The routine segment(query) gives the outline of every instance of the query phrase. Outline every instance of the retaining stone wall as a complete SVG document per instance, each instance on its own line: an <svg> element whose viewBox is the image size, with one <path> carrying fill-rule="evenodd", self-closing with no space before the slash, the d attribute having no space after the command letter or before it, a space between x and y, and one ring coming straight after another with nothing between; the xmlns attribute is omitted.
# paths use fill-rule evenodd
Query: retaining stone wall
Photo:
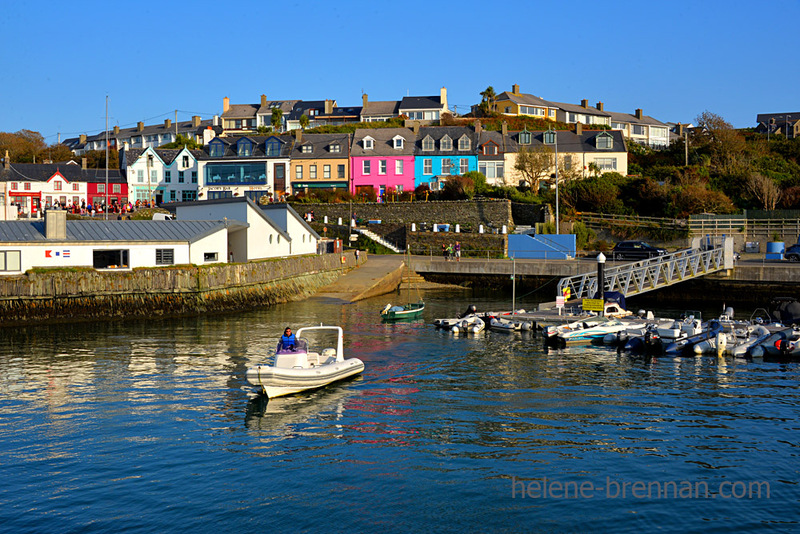
<svg viewBox="0 0 800 534"><path fill-rule="evenodd" d="M243 264L222 264L211 266L177 266L170 268L142 269L120 272L85 270L60 270L34 271L18 276L0 278L0 325L85 321L143 317L196 315L201 313L245 310L305 298L357 265L352 251L343 254L314 255L268 260Z"/></svg>

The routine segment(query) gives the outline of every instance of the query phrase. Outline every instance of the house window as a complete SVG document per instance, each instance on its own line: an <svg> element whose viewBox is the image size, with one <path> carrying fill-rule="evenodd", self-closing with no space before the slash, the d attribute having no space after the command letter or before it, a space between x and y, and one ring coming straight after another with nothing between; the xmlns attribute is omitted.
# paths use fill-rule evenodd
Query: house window
<svg viewBox="0 0 800 534"><path fill-rule="evenodd" d="M121 184L112 184L112 192L115 194L120 194L121 192Z"/></svg>
<svg viewBox="0 0 800 534"><path fill-rule="evenodd" d="M295 179L300 181L303 177L303 167L299 165L295 165Z"/></svg>
<svg viewBox="0 0 800 534"><path fill-rule="evenodd" d="M189 157L187 156L183 156L183 166L185 167L189 167Z"/></svg>
<svg viewBox="0 0 800 534"><path fill-rule="evenodd" d="M369 175L371 171L371 162L368 160L364 160L362 163L362 174L367 175Z"/></svg>
<svg viewBox="0 0 800 534"><path fill-rule="evenodd" d="M241 157L246 157L252 155L252 143L247 140L241 140L237 146L237 155Z"/></svg>
<svg viewBox="0 0 800 534"><path fill-rule="evenodd" d="M266 152L266 156L279 156L281 151L280 148L280 142L273 140L267 143Z"/></svg>
<svg viewBox="0 0 800 534"><path fill-rule="evenodd" d="M469 170L469 159L467 158L461 158L460 161L460 174L465 174L470 171Z"/></svg>
<svg viewBox="0 0 800 534"><path fill-rule="evenodd" d="M222 157L224 153L224 146L222 142L211 142L209 145L209 153L211 157Z"/></svg>
<svg viewBox="0 0 800 534"><path fill-rule="evenodd" d="M137 182L139 183L143 183L144 181L144 171L142 170L138 170L137 173Z"/></svg>
<svg viewBox="0 0 800 534"><path fill-rule="evenodd" d="M644 125L633 125L632 130L633 135L639 135L641 136L646 135L646 130Z"/></svg>
<svg viewBox="0 0 800 534"><path fill-rule="evenodd" d="M626 125L623 123L616 122L612 122L611 124L611 128L615 130L626 130Z"/></svg>
<svg viewBox="0 0 800 534"><path fill-rule="evenodd" d="M387 160L379 160L379 174L384 176L387 172Z"/></svg>
<svg viewBox="0 0 800 534"><path fill-rule="evenodd" d="M511 113L511 108L510 106L506 106L504 109L504 113L509 114Z"/></svg>
<svg viewBox="0 0 800 534"><path fill-rule="evenodd" d="M616 171L617 167L617 158L596 158L595 161L596 166L602 171Z"/></svg>
<svg viewBox="0 0 800 534"><path fill-rule="evenodd" d="M93 267L96 269L113 269L128 268L129 264L128 258L129 256L129 250L125 249L121 249L117 250L93 250Z"/></svg>
<svg viewBox="0 0 800 534"><path fill-rule="evenodd" d="M486 155L497 155L497 146L492 144L488 144L483 146L483 154Z"/></svg>
<svg viewBox="0 0 800 534"><path fill-rule="evenodd" d="M17 190L18 188L18 183L14 182L12 182L11 185L11 190Z"/></svg>
<svg viewBox="0 0 800 534"><path fill-rule="evenodd" d="M218 253L216 252L205 252L204 255L204 262L214 262L218 261Z"/></svg>
<svg viewBox="0 0 800 534"><path fill-rule="evenodd" d="M441 139L440 144L440 149L442 150L446 150L448 151L453 149L453 145L452 140L449 136L446 135Z"/></svg>
<svg viewBox="0 0 800 534"><path fill-rule="evenodd" d="M59 191L63 190L62 189L62 182L57 180L58 181L54 181L54 190Z"/></svg>
<svg viewBox="0 0 800 534"><path fill-rule="evenodd" d="M395 163L395 175L403 175L404 171L404 164L403 160L396 160Z"/></svg>
<svg viewBox="0 0 800 534"><path fill-rule="evenodd" d="M600 133L596 138L596 148L600 150L609 150L613 148L613 140L612 136L606 133Z"/></svg>
<svg viewBox="0 0 800 534"><path fill-rule="evenodd" d="M167 170L166 172L165 170L165 183L171 183L171 171Z"/></svg>
<svg viewBox="0 0 800 534"><path fill-rule="evenodd" d="M403 191L403 186L402 184L398 184L396 187L396 192L398 193L402 193Z"/></svg>
<svg viewBox="0 0 800 534"><path fill-rule="evenodd" d="M72 186L72 190L75 191L79 191L79 184L77 183L73 183Z"/></svg>
<svg viewBox="0 0 800 534"><path fill-rule="evenodd" d="M30 191L31 189L31 183L27 182L24 185L24 190Z"/></svg>
<svg viewBox="0 0 800 534"><path fill-rule="evenodd" d="M0 271L21 271L21 250L7 250L5 251L0 251Z"/></svg>
<svg viewBox="0 0 800 534"><path fill-rule="evenodd" d="M197 182L198 176L197 171L192 171L191 176L192 183L196 184Z"/></svg>
<svg viewBox="0 0 800 534"><path fill-rule="evenodd" d="M170 265L174 264L174 249L155 249L155 265Z"/></svg>
<svg viewBox="0 0 800 534"><path fill-rule="evenodd" d="M310 145L303 145L301 148L301 152L304 153L311 153L313 149L314 148Z"/></svg>
<svg viewBox="0 0 800 534"><path fill-rule="evenodd" d="M185 183L185 171L179 171L178 176L178 183Z"/></svg>
<svg viewBox="0 0 800 534"><path fill-rule="evenodd" d="M549 117L551 118L555 118L556 116L556 110L554 109L550 109L548 112Z"/></svg>
<svg viewBox="0 0 800 534"><path fill-rule="evenodd" d="M157 183L158 181L158 172L155 170L151 170L150 178L150 182L153 183Z"/></svg>
<svg viewBox="0 0 800 534"><path fill-rule="evenodd" d="M441 166L442 164L442 169L441 174L444 175L450 175L451 164L451 160L444 158L446 159L442 159Z"/></svg>
<svg viewBox="0 0 800 534"><path fill-rule="evenodd" d="M433 151L434 149L434 140L429 136L427 136L423 139L422 144L422 150L425 151Z"/></svg>
<svg viewBox="0 0 800 534"><path fill-rule="evenodd" d="M458 150L462 151L466 151L471 149L471 143L469 139L465 134L464 136L463 136L459 139L459 143Z"/></svg>
<svg viewBox="0 0 800 534"><path fill-rule="evenodd" d="M99 183L97 185L97 192L100 193L105 193L105 184ZM56 188L56 190L59 190L61 188Z"/></svg>
<svg viewBox="0 0 800 534"><path fill-rule="evenodd" d="M324 165L323 168L323 178L326 179L330 179L331 177L331 166L329 165Z"/></svg>
<svg viewBox="0 0 800 534"><path fill-rule="evenodd" d="M426 175L431 175L433 174L432 167L432 159L424 159L423 162L423 174Z"/></svg>
<svg viewBox="0 0 800 534"><path fill-rule="evenodd" d="M526 130L523 130L519 135L519 144L523 145L527 145L531 144L531 133Z"/></svg>
<svg viewBox="0 0 800 534"><path fill-rule="evenodd" d="M532 116L536 116L543 117L545 114L545 110L541 108L528 106L520 106L520 114Z"/></svg>
<svg viewBox="0 0 800 534"><path fill-rule="evenodd" d="M197 191L182 191L182 201L185 202L192 202L197 200ZM221 192L224 193L231 193L228 191L224 191L226 192Z"/></svg>
<svg viewBox="0 0 800 534"><path fill-rule="evenodd" d="M374 140L368 137L363 139L363 142L364 150L373 150L374 146Z"/></svg>
<svg viewBox="0 0 800 534"><path fill-rule="evenodd" d="M404 146L404 139L401 137L395 137L393 141L394 141L393 148L396 149L402 149Z"/></svg>
<svg viewBox="0 0 800 534"><path fill-rule="evenodd" d="M340 153L341 151L341 146L337 143L338 144L333 144L329 146L329 152L334 153Z"/></svg>
<svg viewBox="0 0 800 534"><path fill-rule="evenodd" d="M345 164L341 164L337 166L337 176L340 180L341 179L345 178Z"/></svg>
<svg viewBox="0 0 800 534"><path fill-rule="evenodd" d="M317 177L317 166L315 165L310 165L309 172L309 179L316 179Z"/></svg>
<svg viewBox="0 0 800 534"><path fill-rule="evenodd" d="M171 202L175 202L177 199L177 194L176 190L171 190L169 193L170 200Z"/></svg>

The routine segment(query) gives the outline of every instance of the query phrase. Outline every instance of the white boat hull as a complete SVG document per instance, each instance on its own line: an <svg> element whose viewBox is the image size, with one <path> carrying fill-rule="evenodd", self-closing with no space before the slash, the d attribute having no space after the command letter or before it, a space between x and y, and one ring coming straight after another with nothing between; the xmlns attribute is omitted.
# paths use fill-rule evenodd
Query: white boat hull
<svg viewBox="0 0 800 534"><path fill-rule="evenodd" d="M290 369L259 365L247 370L246 378L251 385L258 386L270 398L288 395L308 390L316 389L361 373L364 369L364 364L359 358L350 358L345 360L309 368L294 368Z"/></svg>

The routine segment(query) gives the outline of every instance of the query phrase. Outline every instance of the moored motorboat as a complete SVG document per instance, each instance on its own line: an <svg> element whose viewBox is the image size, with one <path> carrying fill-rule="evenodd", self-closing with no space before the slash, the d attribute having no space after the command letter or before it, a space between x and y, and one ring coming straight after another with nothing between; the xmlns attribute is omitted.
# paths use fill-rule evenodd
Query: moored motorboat
<svg viewBox="0 0 800 534"><path fill-rule="evenodd" d="M246 377L249 383L260 388L261 392L272 398L296 393L325 386L329 384L361 373L364 369L364 363L356 358L345 359L343 352L343 332L340 326L320 326L300 328L296 333L297 343L291 347L282 347L280 343L275 353L272 365L258 365L247 370ZM335 347L329 347L317 352L310 349L304 334L336 334Z"/></svg>
<svg viewBox="0 0 800 534"><path fill-rule="evenodd" d="M529 331L533 329L533 325L532 322L518 319L514 319L513 316L506 316L490 317L488 320L490 329L498 331L512 332Z"/></svg>
<svg viewBox="0 0 800 534"><path fill-rule="evenodd" d="M387 304L381 312L381 316L384 321L392 321L406 319L415 319L421 316L425 307L424 301L421 300L415 303L409 303L405 305L397 305Z"/></svg>
<svg viewBox="0 0 800 534"><path fill-rule="evenodd" d="M565 345L569 345L583 343L591 343L597 341L601 342L607 334L614 333L631 328L631 323L614 319L597 325L586 328L573 330L560 333L556 336L559 343Z"/></svg>
<svg viewBox="0 0 800 534"><path fill-rule="evenodd" d="M455 334L462 333L478 333L484 330L485 326L485 322L475 313L463 318L456 324L452 326L450 330Z"/></svg>

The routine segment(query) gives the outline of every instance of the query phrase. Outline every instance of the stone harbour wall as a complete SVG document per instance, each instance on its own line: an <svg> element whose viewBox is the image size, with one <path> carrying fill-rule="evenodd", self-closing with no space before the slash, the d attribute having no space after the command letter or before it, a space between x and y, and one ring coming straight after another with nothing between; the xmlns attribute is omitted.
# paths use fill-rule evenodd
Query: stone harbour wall
<svg viewBox="0 0 800 534"><path fill-rule="evenodd" d="M210 266L179 266L118 272L87 270L35 270L19 276L0 277L0 325L8 325L138 318L187 316L211 312L240 311L306 298L356 266L353 250L344 253L274 259L242 264L221 264ZM363 254L359 262L367 260Z"/></svg>

